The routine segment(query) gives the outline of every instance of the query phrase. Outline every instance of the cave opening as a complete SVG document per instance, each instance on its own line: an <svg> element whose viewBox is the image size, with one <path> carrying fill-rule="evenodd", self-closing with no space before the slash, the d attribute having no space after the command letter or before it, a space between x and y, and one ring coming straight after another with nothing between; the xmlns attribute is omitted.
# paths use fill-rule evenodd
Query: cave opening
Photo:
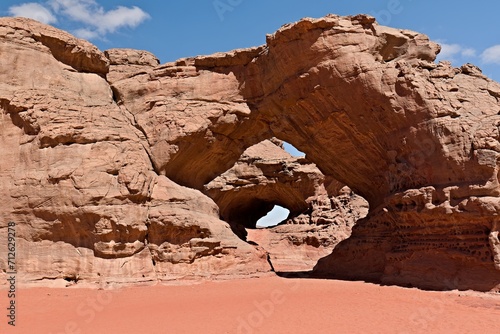
<svg viewBox="0 0 500 334"><path fill-rule="evenodd" d="M286 209L286 208L279 205L275 205L272 210L268 212L265 216L261 217L256 223L256 228L268 228L276 226L284 221L289 218L290 210Z"/></svg>
<svg viewBox="0 0 500 334"><path fill-rule="evenodd" d="M293 217L298 214L297 212L292 210L282 202L271 201L267 199L257 198L244 198L246 199L233 206L220 218L228 222L233 232L241 239L247 242L248 230L270 229L282 223L291 217Z"/></svg>

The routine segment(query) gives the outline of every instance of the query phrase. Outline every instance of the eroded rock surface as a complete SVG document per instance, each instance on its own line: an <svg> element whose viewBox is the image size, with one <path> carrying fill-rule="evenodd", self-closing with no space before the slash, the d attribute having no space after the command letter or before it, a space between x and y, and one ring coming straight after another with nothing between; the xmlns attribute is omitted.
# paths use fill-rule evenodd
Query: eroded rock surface
<svg viewBox="0 0 500 334"><path fill-rule="evenodd" d="M255 228L257 220L266 215L276 204L291 210L291 216L295 217L309 210L312 200L327 193L324 187L324 176L315 165L302 158L294 158L280 147L271 141L266 140L247 149L233 167L206 185L204 192L216 202L220 209L220 216L231 225L233 229L240 237L245 238L244 228Z"/></svg>
<svg viewBox="0 0 500 334"><path fill-rule="evenodd" d="M151 162L149 144L130 114L115 103L109 84L102 76L107 70L108 59L97 49L62 32L29 19L0 19L0 66L3 70L0 74L1 130L0 189L3 199L0 215L2 227L12 220L17 226L17 266L20 282L27 283L43 280L45 284L60 279L77 282L132 283L206 277L231 277L241 275L258 275L270 270L265 253L242 241L233 234L228 224L219 219L218 208L213 201L196 190L185 188L156 173ZM38 41L37 36L50 36L50 44ZM7 240L7 228L2 228L0 238ZM2 256L2 270L6 268L6 256ZM62 49L52 50L54 46L67 45Z"/></svg>
<svg viewBox="0 0 500 334"><path fill-rule="evenodd" d="M27 18L0 18L0 34L4 47L11 46L10 55L14 56L19 52L27 51L25 49L35 49L40 52L51 55L52 57L76 71L83 72L94 73L104 77L108 73L109 67L109 59L93 45L85 40L76 38L68 33ZM6 53L2 53L2 58L6 56Z"/></svg>
<svg viewBox="0 0 500 334"><path fill-rule="evenodd" d="M2 225L11 219L19 223L20 243L30 248L21 262L24 273L33 279L86 275L93 281L105 276L135 281L152 277L181 277L176 268L198 275L254 274L270 270L263 251L242 242L219 217L217 205L201 193L209 183L232 167L248 147L274 137L285 140L307 154L329 181L334 178L368 200L371 209L367 217L356 224L351 237L342 242L314 268L318 275L369 280L438 289L498 289L500 282L499 214L500 208L499 162L500 152L500 85L484 76L477 67L469 64L454 69L448 62L434 63L439 46L420 33L380 26L369 16L340 17L332 15L318 19L306 19L282 27L260 47L188 59L156 66L150 55L145 62L133 52L106 56L92 46L55 29L24 19L4 19L0 21L1 74L2 137L1 184L5 199L2 205ZM103 79L109 70L111 85ZM169 215L180 206L182 214ZM130 65L141 67L134 74Z"/></svg>
<svg viewBox="0 0 500 334"><path fill-rule="evenodd" d="M361 15L353 17L328 16L320 19L306 19L283 27L268 37L266 46L229 53L183 60L158 67L146 74L113 84L123 104L135 116L150 142L155 168L175 181L198 189L230 167L247 147L274 136L289 142L307 155L324 174L340 181L368 200L371 210L369 216L355 228L352 237L340 244L329 258L320 262L316 268L318 274L347 278L364 279L437 288L458 288L493 289L500 283L497 240L499 191L498 179L500 86L480 73L472 64L455 69L448 63L433 63L440 48L423 34L380 26L370 16Z"/></svg>
<svg viewBox="0 0 500 334"><path fill-rule="evenodd" d="M110 67L109 72L106 77L107 81L110 83L123 79L151 68L158 66L160 62L154 55L147 51L130 49L109 49L104 52L110 63Z"/></svg>
<svg viewBox="0 0 500 334"><path fill-rule="evenodd" d="M330 254L338 244L350 236L353 227L358 220L365 217L368 211L368 205L365 200L345 187L337 196L324 194L309 200L310 209L306 212L277 226L265 229L247 229L248 234L247 240L256 243L269 253L269 259L275 271L280 273L307 272L312 271L319 259Z"/></svg>

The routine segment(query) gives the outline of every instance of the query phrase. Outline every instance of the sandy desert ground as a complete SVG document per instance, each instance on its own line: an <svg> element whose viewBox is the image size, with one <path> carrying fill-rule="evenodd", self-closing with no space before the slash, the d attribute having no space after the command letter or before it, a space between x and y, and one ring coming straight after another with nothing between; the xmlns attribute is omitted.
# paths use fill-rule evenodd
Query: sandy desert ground
<svg viewBox="0 0 500 334"><path fill-rule="evenodd" d="M276 277L200 283L195 285L137 287L106 290L78 288L40 288L18 289L16 327L7 326L5 318L0 325L0 333L207 333L400 333L500 333L500 295L471 292L434 292L390 286L381 286L360 282L308 279L288 279Z"/></svg>

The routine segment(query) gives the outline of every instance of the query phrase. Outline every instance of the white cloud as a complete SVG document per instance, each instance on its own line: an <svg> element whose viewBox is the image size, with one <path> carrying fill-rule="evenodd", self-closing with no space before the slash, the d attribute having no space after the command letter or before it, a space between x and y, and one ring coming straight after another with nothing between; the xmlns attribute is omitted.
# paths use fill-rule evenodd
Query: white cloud
<svg viewBox="0 0 500 334"><path fill-rule="evenodd" d="M472 58L476 57L476 50L472 48L467 48L462 46L458 44L449 44L440 42L441 51L438 56L438 60L448 60L452 62L457 61L457 58Z"/></svg>
<svg viewBox="0 0 500 334"><path fill-rule="evenodd" d="M104 35L108 33L112 33L121 28L125 27L134 28L150 17L149 15L137 6L129 7L120 6L113 10L105 11L103 7L93 0L50 0L49 4L56 13L63 15L74 21L87 25L83 30L78 30L85 35Z"/></svg>
<svg viewBox="0 0 500 334"><path fill-rule="evenodd" d="M96 0L49 0L43 4L37 3L27 3L17 6L10 7L9 11L12 15L19 16L20 7L25 16L30 13L32 15L28 17L34 18L42 22L51 24L56 22L59 17L61 21L68 20L83 25L72 32L79 37L87 39L103 38L106 34L113 33L122 28L135 28L151 16L136 6L129 7L119 6L114 9L106 11ZM35 13L38 16L34 17Z"/></svg>
<svg viewBox="0 0 500 334"><path fill-rule="evenodd" d="M76 36L83 39L90 40L95 39L100 37L100 35L96 32L85 28L81 28L81 29L74 30L73 33Z"/></svg>
<svg viewBox="0 0 500 334"><path fill-rule="evenodd" d="M461 55L464 57L475 57L476 55L476 50L472 48L466 48L461 51Z"/></svg>
<svg viewBox="0 0 500 334"><path fill-rule="evenodd" d="M451 44L441 43L441 50L440 55L439 53L440 58L452 58L458 54L460 53L461 49L462 49L460 45L456 44Z"/></svg>
<svg viewBox="0 0 500 334"><path fill-rule="evenodd" d="M481 55L481 59L484 63L491 64L500 64L500 45L495 45L491 47L486 49Z"/></svg>
<svg viewBox="0 0 500 334"><path fill-rule="evenodd" d="M117 9L109 11L102 16L104 25L103 27L106 31L113 32L117 29L123 27L135 28L150 16L139 8L135 6L131 8L120 6Z"/></svg>
<svg viewBox="0 0 500 334"><path fill-rule="evenodd" d="M11 6L8 11L10 15L17 17L24 17L34 19L43 23L49 24L53 24L57 22L57 18L53 15L51 11L43 6L37 3L26 3L19 5Z"/></svg>

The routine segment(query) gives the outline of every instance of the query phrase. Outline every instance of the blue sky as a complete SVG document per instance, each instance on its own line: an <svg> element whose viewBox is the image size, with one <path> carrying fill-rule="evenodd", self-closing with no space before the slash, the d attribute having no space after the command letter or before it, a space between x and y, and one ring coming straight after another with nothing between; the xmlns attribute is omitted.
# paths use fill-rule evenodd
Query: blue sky
<svg viewBox="0 0 500 334"><path fill-rule="evenodd" d="M265 36L277 30L281 25L307 17L320 17L330 13L345 15L367 13L375 16L381 24L418 31L427 34L431 39L441 43L444 48L439 58L451 60L456 67L470 61L482 68L483 73L496 80L500 81L500 34L497 24L500 11L500 0L453 1L421 0L359 0L355 1L333 0L182 0L175 1L163 0L140 1L136 0L44 0L20 1L2 0L0 7L0 16L25 16L34 18L90 40L103 51L110 48L131 48L148 50L156 55L163 63L180 58L260 45L265 43ZM277 222L283 217L274 216ZM294 151L288 146L289 153ZM287 216L283 209L281 214Z"/></svg>
<svg viewBox="0 0 500 334"><path fill-rule="evenodd" d="M0 15L5 16L13 15L34 16L58 27L90 40L102 50L115 47L127 47L151 51L163 62L172 61L178 58L259 45L265 43L265 34L272 33L284 24L298 20L303 17L319 17L331 13L346 15L361 13L373 14L383 24L422 32L444 45L442 58L451 59L456 67L469 61L481 67L484 73L496 80L500 80L500 37L497 26L500 2L495 0L460 1L412 0L360 0L348 2L344 0L310 0L306 1L292 0L195 0L170 1L108 0L45 0L21 1L1 0Z"/></svg>

